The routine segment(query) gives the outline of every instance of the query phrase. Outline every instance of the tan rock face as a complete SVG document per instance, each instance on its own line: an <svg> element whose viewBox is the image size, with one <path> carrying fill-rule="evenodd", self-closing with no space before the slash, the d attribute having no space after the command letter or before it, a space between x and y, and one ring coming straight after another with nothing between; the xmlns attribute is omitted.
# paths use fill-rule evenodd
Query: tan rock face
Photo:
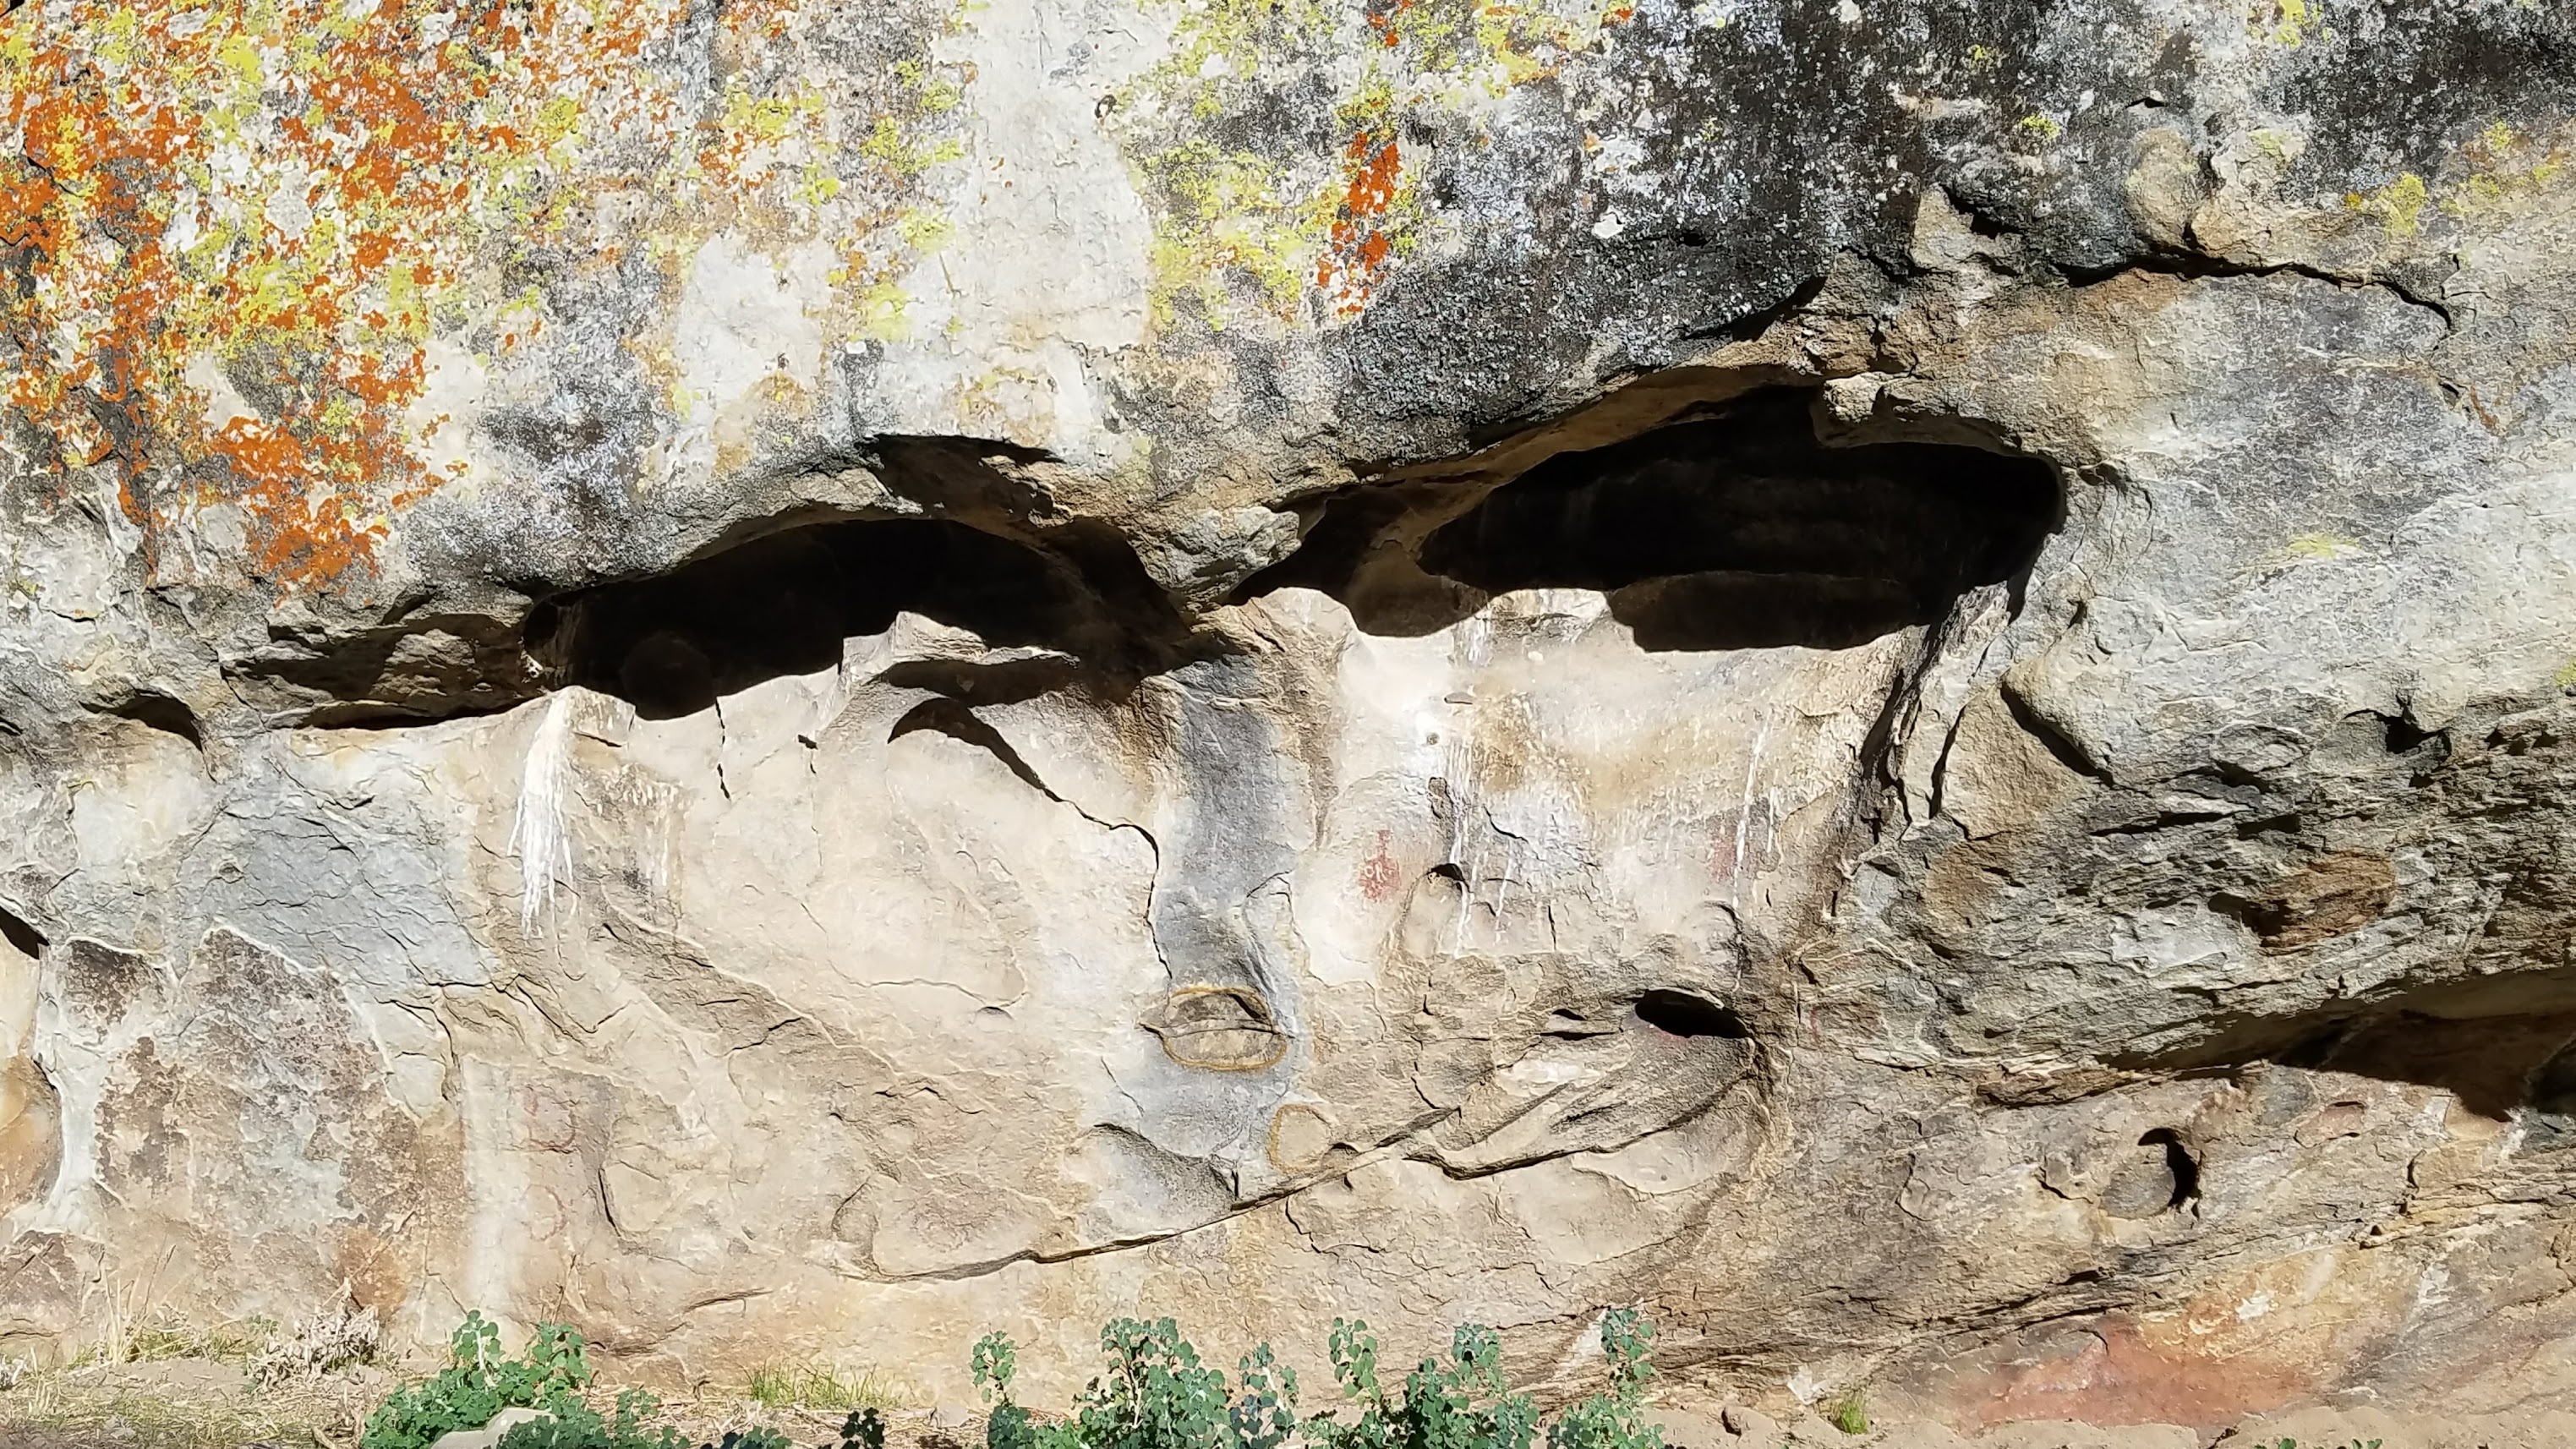
<svg viewBox="0 0 2576 1449"><path fill-rule="evenodd" d="M945 1392L977 1333L1011 1330L1041 1394L1078 1382L1100 1319L1141 1310L1312 1360L1334 1315L1365 1317L1406 1354L1465 1318L1499 1326L1517 1373L1572 1384L1602 1305L1645 1306L1677 1397L1757 1399L1784 1418L1847 1388L1966 1429L2026 1420L2215 1425L2336 1394L2471 1411L2565 1390L2576 1125L2576 547L2569 17L2553 8L1678 6L1351 9L1016 0L957 11L764 1L587 12L17 10L0 61L0 653L0 1351L66 1351L107 1305L296 1319L348 1291L416 1344L467 1310L573 1322L637 1371L706 1377L807 1353L875 1364Z"/></svg>

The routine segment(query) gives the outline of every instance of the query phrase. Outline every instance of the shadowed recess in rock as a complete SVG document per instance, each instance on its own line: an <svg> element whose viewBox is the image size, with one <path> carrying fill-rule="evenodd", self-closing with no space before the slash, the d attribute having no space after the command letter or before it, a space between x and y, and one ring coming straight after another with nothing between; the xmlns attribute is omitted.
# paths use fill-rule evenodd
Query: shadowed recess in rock
<svg viewBox="0 0 2576 1449"><path fill-rule="evenodd" d="M1774 388L1605 447L1556 455L1424 532L1419 525L1445 501L1420 487L1351 491L1329 500L1299 553L1246 584L1244 598L1287 585L1317 588L1342 598L1370 632L1418 633L1456 621L1492 595L1538 587L1597 589L1648 650L1715 650L1783 646L1843 648L1941 619L1964 590L2018 579L2061 517L2060 494L2052 468L2038 460L1961 444L1897 440L1830 447L1816 436L1809 392ZM1408 517L1419 542L1404 546Z"/></svg>
<svg viewBox="0 0 2576 1449"><path fill-rule="evenodd" d="M2533 1149L2576 1144L2576 971L2561 969L2495 975L2422 986L2385 1000L2281 1017L2246 1016L2197 1045L2172 1051L2111 1057L2108 1063L2121 1069L2162 1073L2249 1073L2273 1065L2433 1087L2454 1094L2464 1108L2491 1120L2523 1122Z"/></svg>
<svg viewBox="0 0 2576 1449"><path fill-rule="evenodd" d="M5 909L0 909L0 939L19 954L30 959L39 958L43 953L47 944L44 936L26 921Z"/></svg>
<svg viewBox="0 0 2576 1449"><path fill-rule="evenodd" d="M610 584L551 601L531 614L527 631L530 651L551 664L560 683L578 684L626 699L649 719L686 715L767 679L837 666L845 639L882 632L904 611L972 631L995 646L1039 645L1088 656L1112 649L1118 641L1076 568L1024 544L950 521L895 520L813 524L774 533L649 578Z"/></svg>
<svg viewBox="0 0 2576 1449"><path fill-rule="evenodd" d="M1633 1006L1637 1017L1647 1025L1673 1036L1748 1039L1752 1033L1736 1012L1729 1007L1689 992L1660 988L1646 991Z"/></svg>
<svg viewBox="0 0 2576 1449"><path fill-rule="evenodd" d="M106 703L105 712L178 737L199 748L205 744L201 727L193 712L185 703L170 695L148 689L133 689Z"/></svg>

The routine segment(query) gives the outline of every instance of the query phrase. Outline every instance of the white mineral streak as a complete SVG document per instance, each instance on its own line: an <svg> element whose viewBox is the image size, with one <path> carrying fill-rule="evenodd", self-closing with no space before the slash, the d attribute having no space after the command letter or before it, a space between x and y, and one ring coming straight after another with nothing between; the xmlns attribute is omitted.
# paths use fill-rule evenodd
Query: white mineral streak
<svg viewBox="0 0 2576 1449"><path fill-rule="evenodd" d="M557 889L574 878L574 849L567 802L575 734L573 720L581 693L576 686L552 695L541 708L522 763L509 848L519 864L520 895L519 918L522 935L531 940L552 937Z"/></svg>

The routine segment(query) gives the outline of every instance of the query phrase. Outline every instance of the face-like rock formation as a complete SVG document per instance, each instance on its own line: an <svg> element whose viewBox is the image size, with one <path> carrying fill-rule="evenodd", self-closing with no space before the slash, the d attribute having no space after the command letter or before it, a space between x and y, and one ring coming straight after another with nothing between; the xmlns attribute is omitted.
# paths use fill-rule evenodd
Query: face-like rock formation
<svg viewBox="0 0 2576 1449"><path fill-rule="evenodd" d="M873 1363L944 1392L984 1328L1017 1334L1042 1392L1064 1389L1101 1317L1141 1309L1311 1359L1333 1315L1365 1316L1406 1353L1461 1319L1497 1324L1519 1373L1574 1380L1601 1305L1644 1306L1679 1392L1872 1393L1950 1419L2217 1420L2340 1391L2484 1408L2564 1386L2576 1299L2576 20L2510 0L1945 5L1919 0L1285 0L326 3L138 7L26 0L0 35L0 1350L68 1348L102 1310L295 1317L347 1291L423 1342L466 1310L572 1321L638 1370L702 1376L805 1353Z"/></svg>

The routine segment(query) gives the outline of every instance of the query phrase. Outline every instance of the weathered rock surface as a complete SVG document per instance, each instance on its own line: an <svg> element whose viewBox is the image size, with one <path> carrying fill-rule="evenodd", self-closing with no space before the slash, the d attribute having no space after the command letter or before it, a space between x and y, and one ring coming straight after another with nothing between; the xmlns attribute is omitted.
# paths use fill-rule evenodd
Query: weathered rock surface
<svg viewBox="0 0 2576 1449"><path fill-rule="evenodd" d="M983 1328L1014 1331L1042 1388L1064 1388L1102 1316L1140 1308L1312 1356L1332 1314L1363 1315L1409 1352L1458 1318L1498 1324L1520 1371L1573 1382L1599 1305L1644 1304L1676 1394L1809 1402L1853 1384L1916 1418L2215 1425L2342 1391L2461 1413L2555 1403L2576 1363L2576 178L2576 22L2562 5L2355 0L1958 6L1888 0L844 3L788 0L142 6L30 0L0 19L0 571L0 1346L68 1344L101 1301L290 1318L349 1290L418 1342L467 1309L569 1320L641 1368L703 1376L801 1352L858 1353L943 1385Z"/></svg>

